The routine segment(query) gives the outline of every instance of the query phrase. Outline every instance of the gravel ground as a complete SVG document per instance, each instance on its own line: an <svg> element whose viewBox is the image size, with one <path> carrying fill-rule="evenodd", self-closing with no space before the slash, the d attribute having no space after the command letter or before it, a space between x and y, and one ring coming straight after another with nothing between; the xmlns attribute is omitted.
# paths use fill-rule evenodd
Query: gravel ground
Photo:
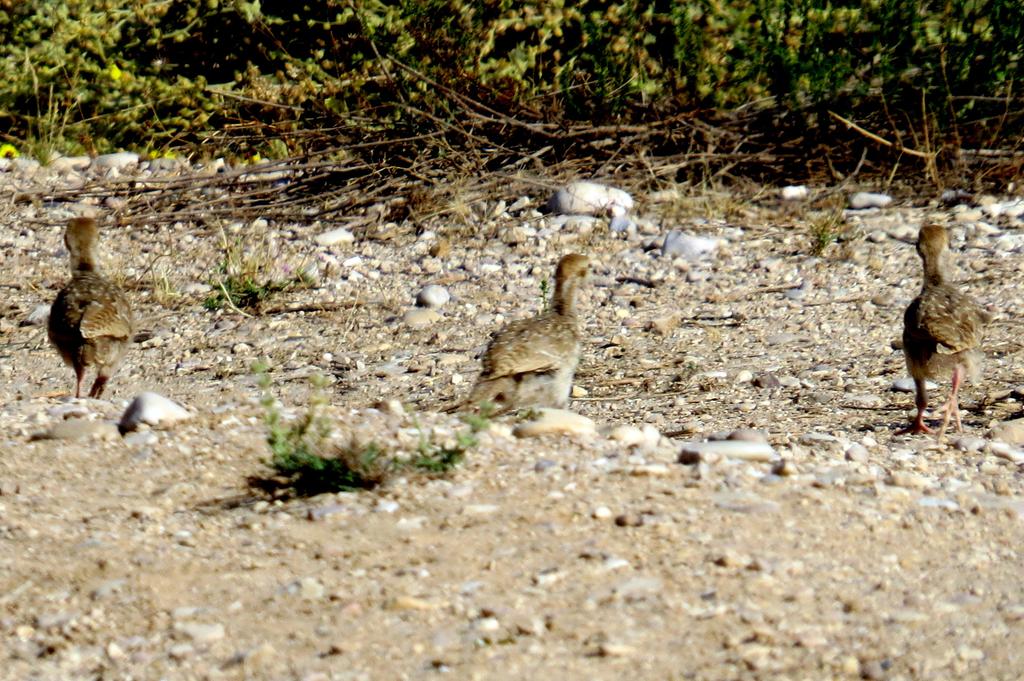
<svg viewBox="0 0 1024 681"><path fill-rule="evenodd" d="M8 164L0 170L0 307L0 678L7 679L537 679L1017 679L1024 667L1024 477L1024 377L1017 320L1024 307L1024 224L1011 197L979 197L976 204L945 207L921 198L841 214L841 240L812 257L814 225L828 225L829 210L675 189L639 195L627 230L612 233L607 219L541 217L545 195L469 207L417 224L380 224L353 234L328 224L102 224L105 272L128 288L141 326L137 340L103 400L72 399L73 376L46 341L45 310L67 277L62 226L78 205L11 202L14 189L74 182L77 171L48 172ZM250 478L268 475L263 414L253 361L266 360L286 415L302 415L311 397L310 377L323 375L337 442L376 442L389 451L413 451L422 436L445 443L463 426L453 411L469 391L491 330L540 308L542 283L564 252L588 253L597 270L582 302L586 345L571 409L596 424L575 435L516 436L517 416L495 420L462 464L445 478L398 477L371 491L277 500L249 486ZM950 224L959 280L996 318L987 333L985 376L962 393L965 432L945 438L894 435L912 416L913 395L893 388L906 373L898 346L903 309L920 287L919 261L911 243L926 220ZM277 293L254 315L203 307L219 264L233 256L285 277L304 270L315 283ZM114 426L132 397L154 391L187 407L193 417L173 425L119 435ZM729 435L736 441L719 452L685 444ZM431 283L445 288L426 297L440 308L415 307L417 294ZM939 383L932 400L941 405L949 383Z"/></svg>

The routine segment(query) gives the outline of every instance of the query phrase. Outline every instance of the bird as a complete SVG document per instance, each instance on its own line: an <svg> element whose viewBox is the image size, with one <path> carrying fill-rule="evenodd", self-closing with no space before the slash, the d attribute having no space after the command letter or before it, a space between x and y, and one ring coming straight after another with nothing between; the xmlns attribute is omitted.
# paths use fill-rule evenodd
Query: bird
<svg viewBox="0 0 1024 681"><path fill-rule="evenodd" d="M466 403L473 408L488 402L495 413L529 407L549 407L564 408L569 400L574 375L580 357L581 343L577 310L578 293L590 270L590 258L579 254L569 254L561 258L556 269L554 292L549 309L532 318L512 322L493 335L482 359L482 371Z"/></svg>
<svg viewBox="0 0 1024 681"><path fill-rule="evenodd" d="M911 425L897 434L934 432L924 423L924 412L928 405L926 379L952 375L952 386L937 439L942 439L952 415L958 432L962 432L958 401L958 391L964 379L975 381L979 375L982 356L978 348L986 325L991 321L991 316L970 297L949 282L945 261L948 251L949 237L946 228L940 225L928 224L920 229L916 247L923 264L923 285L920 293L910 304L904 313L903 350L907 368L915 383L917 415Z"/></svg>
<svg viewBox="0 0 1024 681"><path fill-rule="evenodd" d="M87 367L94 366L98 372L87 396L94 398L101 396L108 381L122 360L132 339L134 323L131 306L127 297L121 288L98 273L96 250L99 232L96 220L87 216L70 219L63 238L70 255L71 280L57 295L51 307L48 323L48 337L66 363L74 369L76 377L75 398L80 397Z"/></svg>

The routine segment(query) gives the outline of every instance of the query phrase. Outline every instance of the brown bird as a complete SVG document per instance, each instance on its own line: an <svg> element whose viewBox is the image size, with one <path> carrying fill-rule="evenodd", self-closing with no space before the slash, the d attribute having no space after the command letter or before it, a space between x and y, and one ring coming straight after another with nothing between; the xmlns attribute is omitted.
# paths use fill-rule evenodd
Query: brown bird
<svg viewBox="0 0 1024 681"><path fill-rule="evenodd" d="M931 433L931 429L924 423L924 412L928 405L926 380L952 374L952 386L950 396L944 408L943 422L937 437L942 438L952 415L959 433L962 429L958 405L958 390L963 379L974 381L980 371L981 353L976 350L990 316L976 302L949 283L945 267L949 238L945 228L938 225L926 225L920 229L917 247L923 266L923 286L920 294L911 302L904 315L903 349L908 370L915 382L917 415L911 426L899 433Z"/></svg>
<svg viewBox="0 0 1024 681"><path fill-rule="evenodd" d="M554 295L549 310L533 318L513 322L495 334L483 358L481 374L467 402L474 407L484 402L492 403L498 412L532 406L564 407L568 402L575 370L579 360L581 347L576 307L578 289L589 273L589 258L572 253L561 258L556 271Z"/></svg>
<svg viewBox="0 0 1024 681"><path fill-rule="evenodd" d="M66 363L74 369L76 376L76 397L80 397L87 367L96 366L97 374L88 397L99 398L107 382L123 358L133 335L133 320L131 306L123 291L115 284L102 277L97 271L96 245L98 237L98 226L93 218L74 218L68 224L64 239L70 255L71 281L60 291L51 307L48 325L48 336Z"/></svg>

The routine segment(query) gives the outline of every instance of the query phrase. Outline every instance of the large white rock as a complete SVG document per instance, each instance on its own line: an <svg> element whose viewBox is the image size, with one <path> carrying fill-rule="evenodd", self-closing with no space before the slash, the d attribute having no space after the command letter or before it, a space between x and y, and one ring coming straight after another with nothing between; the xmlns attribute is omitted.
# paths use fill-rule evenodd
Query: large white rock
<svg viewBox="0 0 1024 681"><path fill-rule="evenodd" d="M779 457L777 453L769 443L738 440L722 440L720 441L698 442L683 443L680 450L680 462L687 462L692 461L694 457L701 457L711 454L723 455L729 458L748 461L763 462L773 461Z"/></svg>
<svg viewBox="0 0 1024 681"><path fill-rule="evenodd" d="M156 393L150 392L143 392L134 398L125 411L120 420L119 427L122 433L137 429L142 424L153 426L167 426L191 418L191 414L185 408L173 401Z"/></svg>
<svg viewBox="0 0 1024 681"><path fill-rule="evenodd" d="M512 433L518 437L532 437L550 434L586 435L596 434L596 425L594 421L587 417L567 410L550 408L536 409L537 415L535 419L518 424Z"/></svg>
<svg viewBox="0 0 1024 681"><path fill-rule="evenodd" d="M548 207L551 212L562 214L601 215L609 214L613 216L625 215L634 205L632 197L623 190L589 181L577 181L569 184L564 188L558 190L548 203Z"/></svg>

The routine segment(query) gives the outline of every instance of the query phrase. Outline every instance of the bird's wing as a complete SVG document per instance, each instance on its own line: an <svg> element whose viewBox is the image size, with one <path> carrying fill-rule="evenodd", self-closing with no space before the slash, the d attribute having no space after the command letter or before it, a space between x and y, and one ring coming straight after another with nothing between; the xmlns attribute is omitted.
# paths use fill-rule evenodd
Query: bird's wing
<svg viewBox="0 0 1024 681"><path fill-rule="evenodd" d="M127 339L132 335L133 322L130 308L121 296L105 301L94 300L87 305L84 311L80 325L80 331L83 338L88 339L103 337L109 337Z"/></svg>
<svg viewBox="0 0 1024 681"><path fill-rule="evenodd" d="M936 342L954 352L961 352L977 346L981 340L982 332L990 317L987 312L983 310L969 297L949 287L941 286L922 296L917 315L920 328L933 338Z"/></svg>
<svg viewBox="0 0 1024 681"><path fill-rule="evenodd" d="M566 363L576 351L578 340L574 327L555 317L540 317L511 324L495 335L484 356L482 377L495 378L526 373L553 371Z"/></svg>

